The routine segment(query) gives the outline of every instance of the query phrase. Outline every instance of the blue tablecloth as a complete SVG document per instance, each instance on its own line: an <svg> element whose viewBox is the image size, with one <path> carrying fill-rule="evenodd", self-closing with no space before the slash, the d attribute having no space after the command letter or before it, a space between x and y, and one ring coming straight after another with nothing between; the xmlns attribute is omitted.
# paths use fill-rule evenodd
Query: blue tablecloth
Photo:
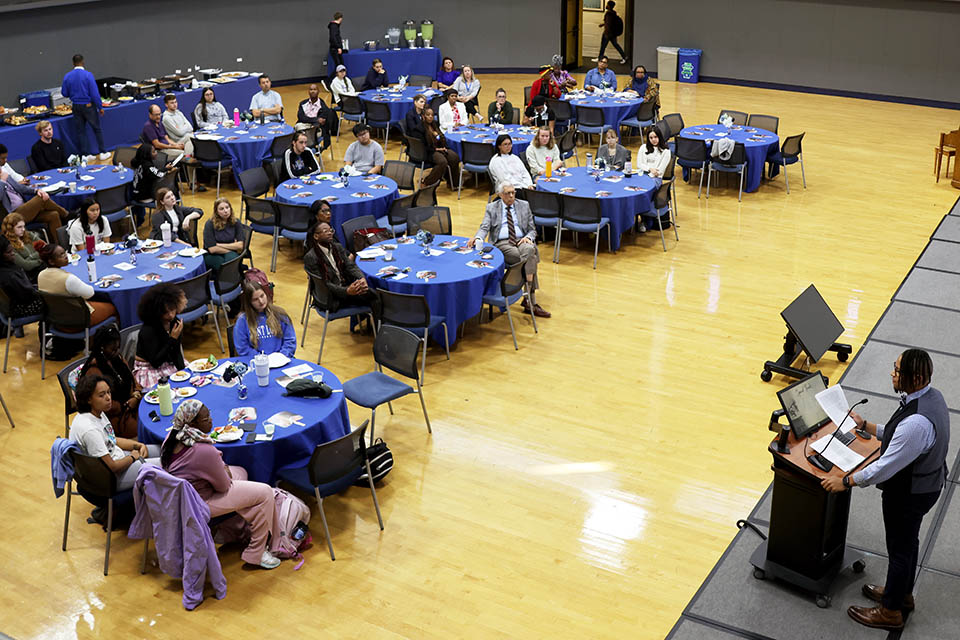
<svg viewBox="0 0 960 640"><path fill-rule="evenodd" d="M439 246L441 242L459 240L459 246L465 246L468 238L437 235L431 248L444 251L440 256L423 256L422 247L415 243L401 244L392 240L380 243L376 246L397 244L393 262L385 262L381 256L372 261L357 260L357 265L367 275L370 286L398 293L422 295L426 297L432 314L445 316L451 346L456 341L458 326L481 311L483 294L499 294L499 283L503 275L504 259L501 251L493 246L490 258L483 260L479 249L463 254ZM404 279L389 278L385 279L377 275L382 268L394 266L402 270L409 267L410 271ZM431 333L431 338L438 344L444 345L443 327L439 327ZM472 260L482 260L489 263L490 267L474 268L466 265ZM427 280L416 277L419 271L436 271L436 277Z"/></svg>
<svg viewBox="0 0 960 640"><path fill-rule="evenodd" d="M274 138L293 133L293 127L284 123L266 123L262 125L256 124L242 123L240 128L224 126L203 130L194 135L219 137L216 141L225 154L230 157L233 165L234 174L237 178L242 171L261 166L263 161L270 157L270 151Z"/></svg>
<svg viewBox="0 0 960 640"><path fill-rule="evenodd" d="M499 134L509 134L513 142L512 153L519 156L524 155L527 148L532 140L537 129L520 125L504 125L503 129L499 131L487 124L468 125L450 133L445 134L449 148L454 151L462 158L461 142L465 140L471 142L485 142L493 146Z"/></svg>
<svg viewBox="0 0 960 640"><path fill-rule="evenodd" d="M541 177L537 182L537 190L558 193L562 189L574 189L568 194L577 197L597 197L597 191L606 191L611 195L601 197L601 209L602 215L609 218L613 232L611 245L615 251L619 248L621 234L633 227L637 214L649 211L656 192L656 181L648 176L635 174L630 178L623 177L621 172L606 172L598 183L585 167L568 168L565 176L553 173L557 181L548 181ZM634 188L641 189L634 192Z"/></svg>
<svg viewBox="0 0 960 640"><path fill-rule="evenodd" d="M358 176L350 178L348 187L343 188L333 172L317 176L292 179L281 183L276 190L276 199L280 202L291 204L309 205L318 200L327 200L331 207L331 222L340 243L346 242L341 230L341 224L346 221L364 215L372 215L377 218L386 215L392 202L398 195L397 182L383 175ZM368 193L371 197L355 197L355 193ZM333 180L319 180L319 176L331 176Z"/></svg>
<svg viewBox="0 0 960 640"><path fill-rule="evenodd" d="M278 411L288 411L301 415L303 426L276 427L272 441L246 443L246 436L239 441L217 444L225 463L240 466L247 470L250 480L273 484L277 470L305 466L317 445L347 435L350 431L347 405L342 392L342 385L336 376L321 366L294 358L287 366L270 370L270 385L259 388L253 366L244 379L249 395L245 400L239 400L236 386L227 388L212 383L200 388L194 397L203 402L210 412L214 427L227 425L230 410L237 407L255 407L257 414L256 433L265 434L263 423ZM323 380L335 392L327 399L309 399L283 396L284 390L275 380L283 374L281 370L308 363L315 372L323 372ZM151 411L159 411L158 406L141 401L139 411L138 439L145 443L162 443L172 423L172 416L161 416L157 423L148 418ZM190 386L189 380L179 383L170 381L173 388Z"/></svg>
<svg viewBox="0 0 960 640"><path fill-rule="evenodd" d="M570 102L576 121L576 107L581 106L599 108L603 110L605 123L619 127L619 123L624 119L633 115L644 100L638 97L629 98L612 95L599 95L587 93L582 96L568 93L561 98Z"/></svg>
<svg viewBox="0 0 960 640"><path fill-rule="evenodd" d="M379 58L382 62L390 83L397 83L400 75L425 75L435 80L441 65L441 53L438 47L431 48L405 49L380 49L373 51L365 51L359 48L343 53L343 59L349 77L365 76L366 72L370 69L375 58ZM333 76L336 66L333 58L328 56L328 73Z"/></svg>
<svg viewBox="0 0 960 640"><path fill-rule="evenodd" d="M54 194L50 197L58 204L71 212L75 211L86 198L94 197L98 191L118 186L122 184L131 184L134 176L134 171L128 168L121 172L108 165L95 165L80 170L80 180L76 176L76 170L72 168L68 171L52 170L35 174L30 176L31 185L39 187L62 181L69 183L75 181L77 188L75 194L65 191ZM86 181L86 177L92 178Z"/></svg>
<svg viewBox="0 0 960 640"><path fill-rule="evenodd" d="M147 113L149 104L157 104L163 110L162 96L150 100L129 102L106 108L101 120L105 145L108 150L120 146L137 144L144 125L148 119ZM214 86L216 97L231 115L235 107L243 111L248 110L251 98L259 89L257 78L250 77ZM16 127L0 126L0 142L8 147L10 159L26 158L38 137L33 122ZM76 132L72 116L46 118L54 125L54 137L63 141L68 154L77 153ZM201 95L201 88L184 92L174 92L178 99L180 110L189 118ZM86 127L90 149L96 151L96 142L91 129Z"/></svg>
<svg viewBox="0 0 960 640"><path fill-rule="evenodd" d="M402 92L394 89L386 92L371 90L365 91L358 94L361 100L373 102L384 102L389 106L391 121L402 122L407 114L413 107L413 98L419 94L423 94L428 101L439 93L438 91L420 86L412 87L407 86Z"/></svg>
<svg viewBox="0 0 960 640"><path fill-rule="evenodd" d="M104 294L117 309L123 329L141 322L137 314L137 306L140 298L146 289L156 284L157 280L149 281L140 280L137 276L154 273L164 282L174 282L196 276L207 270L202 256L188 258L180 256L161 260L161 255L186 248L184 244L174 243L168 248L162 247L151 253L140 252L137 256L137 266L131 270L123 270L115 268L116 264L129 262L130 254L129 249L119 249L111 255L101 255L95 257L98 279L113 275L123 276L120 280L108 287L104 288L94 285L98 297ZM80 261L63 268L79 277L84 282L88 282L85 251L80 252ZM173 262L181 263L183 268L167 269L159 265Z"/></svg>
<svg viewBox="0 0 960 640"><path fill-rule="evenodd" d="M745 192L753 192L759 187L762 179L766 159L769 155L777 152L779 148L779 137L771 131L751 127L735 126L729 129L719 123L710 125L698 125L685 128L679 133L680 137L705 140L709 149L712 145L713 140L717 139L715 133L726 133L736 142L744 142L747 160L746 173L743 187ZM686 180L690 170L683 168L683 176ZM759 140L753 140L754 136L764 136ZM772 176L777 173L772 170Z"/></svg>

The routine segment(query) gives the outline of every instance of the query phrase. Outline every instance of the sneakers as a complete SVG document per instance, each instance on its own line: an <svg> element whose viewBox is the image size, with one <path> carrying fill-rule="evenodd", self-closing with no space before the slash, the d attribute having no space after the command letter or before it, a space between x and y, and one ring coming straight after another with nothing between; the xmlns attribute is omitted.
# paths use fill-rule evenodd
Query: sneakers
<svg viewBox="0 0 960 640"><path fill-rule="evenodd" d="M97 156L99 160L104 161L109 160L112 158L112 154L111 154L107 152L103 152Z"/></svg>
<svg viewBox="0 0 960 640"><path fill-rule="evenodd" d="M643 222L640 222L636 230L640 233L645 233L647 232L647 228Z"/></svg>
<svg viewBox="0 0 960 640"><path fill-rule="evenodd" d="M620 64L625 64L627 62L626 59L622 58L620 60Z"/></svg>
<svg viewBox="0 0 960 640"><path fill-rule="evenodd" d="M273 555L270 551L265 549L263 553L260 561L259 566L265 569L271 569L275 568L281 564L281 559L280 559Z"/></svg>

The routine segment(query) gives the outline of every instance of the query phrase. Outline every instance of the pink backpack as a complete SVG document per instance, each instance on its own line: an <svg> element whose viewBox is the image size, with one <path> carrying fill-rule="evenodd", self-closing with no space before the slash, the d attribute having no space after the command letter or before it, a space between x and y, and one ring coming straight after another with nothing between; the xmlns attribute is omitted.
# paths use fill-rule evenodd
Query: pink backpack
<svg viewBox="0 0 960 640"><path fill-rule="evenodd" d="M311 514L309 509L303 501L286 491L278 488L274 488L275 506L275 527L271 533L270 552L280 558L295 558L299 560L294 570L300 569L304 561L300 551L312 542L312 538L307 527Z"/></svg>
<svg viewBox="0 0 960 640"><path fill-rule="evenodd" d="M256 268L249 268L244 273L244 280L256 282L261 285L267 295L270 302L273 302L273 293L274 295L273 284L269 280L265 272Z"/></svg>

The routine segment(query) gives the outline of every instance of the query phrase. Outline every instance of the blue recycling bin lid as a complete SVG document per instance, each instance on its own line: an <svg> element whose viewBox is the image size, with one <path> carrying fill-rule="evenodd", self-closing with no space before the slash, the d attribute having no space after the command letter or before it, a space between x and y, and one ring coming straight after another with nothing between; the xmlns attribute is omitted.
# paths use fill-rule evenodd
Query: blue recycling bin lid
<svg viewBox="0 0 960 640"><path fill-rule="evenodd" d="M702 50L698 49L685 48L681 48L678 53L682 56L696 56L698 57L702 55Z"/></svg>

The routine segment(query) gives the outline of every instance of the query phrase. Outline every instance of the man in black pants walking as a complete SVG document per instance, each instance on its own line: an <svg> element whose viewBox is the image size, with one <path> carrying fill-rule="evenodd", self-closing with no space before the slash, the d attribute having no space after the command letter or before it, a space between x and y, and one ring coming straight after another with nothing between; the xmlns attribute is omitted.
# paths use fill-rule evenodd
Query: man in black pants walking
<svg viewBox="0 0 960 640"><path fill-rule="evenodd" d="M329 35L329 47L330 57L334 59L333 69L343 64L343 42L340 31L340 27L344 15L340 12L334 12L333 20L328 23ZM331 81L334 76L335 72L331 71L330 75Z"/></svg>
<svg viewBox="0 0 960 640"><path fill-rule="evenodd" d="M902 395L900 407L885 425L870 423L855 413L851 414L858 426L881 439L881 457L858 472L840 478L830 477L822 481L824 488L835 493L853 487L875 484L882 490L882 512L888 557L888 568L885 586L863 585L862 593L880 605L873 607L850 606L847 613L854 621L869 627L893 630L904 629L904 614L913 611L915 604L912 593L918 560L919 533L923 517L937 502L947 474L946 459L950 436L949 412L942 393L931 386L932 362L925 350L908 349L898 357L891 375L894 390Z"/></svg>

